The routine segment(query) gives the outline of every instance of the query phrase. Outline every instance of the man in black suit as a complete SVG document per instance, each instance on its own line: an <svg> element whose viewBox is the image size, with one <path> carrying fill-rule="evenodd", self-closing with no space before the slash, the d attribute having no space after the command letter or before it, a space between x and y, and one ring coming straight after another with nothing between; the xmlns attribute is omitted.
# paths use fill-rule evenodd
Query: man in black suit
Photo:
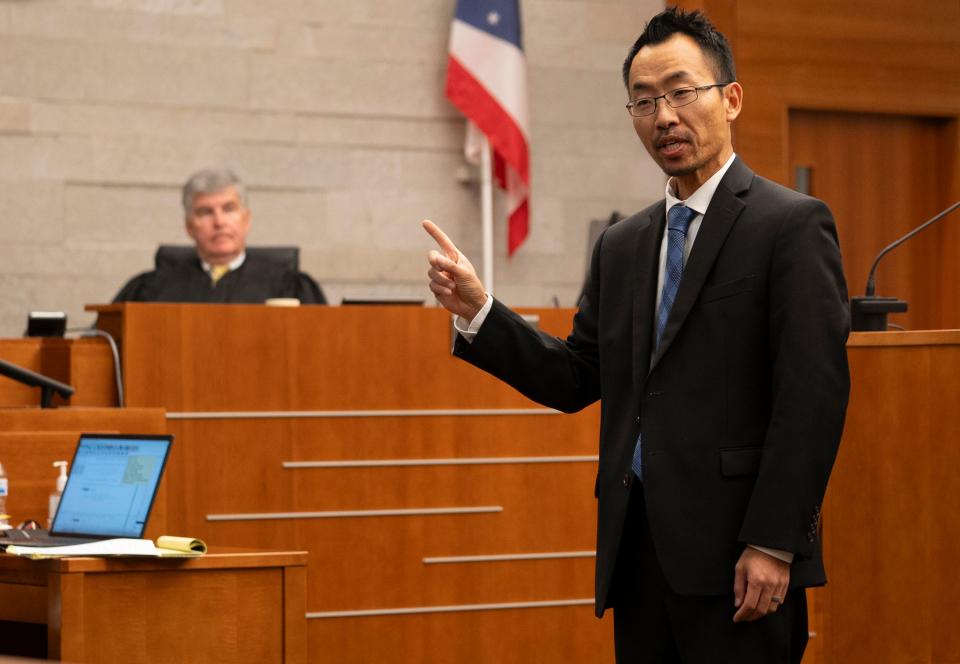
<svg viewBox="0 0 960 664"><path fill-rule="evenodd" d="M184 185L182 193L186 232L196 245L196 256L187 261L178 261L138 275L129 280L115 297L113 302L262 303L271 298L294 298L305 304L327 304L322 289L310 276L263 254L246 253L246 241L251 222L251 212L247 204L245 186L238 176L228 169L204 169L193 174Z"/></svg>
<svg viewBox="0 0 960 664"><path fill-rule="evenodd" d="M633 127L651 156L669 177L665 199L606 230L595 246L586 288L566 341L538 332L485 292L471 264L435 224L423 222L442 250L429 252L431 288L440 303L458 317L457 355L507 382L535 401L570 413L602 399L598 499L596 612L613 607L617 662L749 663L799 663L808 638L804 588L825 583L819 536L820 506L841 436L849 389L845 344L848 332L847 297L833 217L823 203L756 176L733 152L731 126L741 110L742 95L728 43L703 14L670 8L651 19L623 65Z"/></svg>

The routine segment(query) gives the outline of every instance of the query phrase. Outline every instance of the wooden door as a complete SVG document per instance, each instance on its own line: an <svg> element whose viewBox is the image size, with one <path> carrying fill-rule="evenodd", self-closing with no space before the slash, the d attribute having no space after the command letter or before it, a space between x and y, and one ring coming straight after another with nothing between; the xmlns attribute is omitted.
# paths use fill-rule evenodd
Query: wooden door
<svg viewBox="0 0 960 664"><path fill-rule="evenodd" d="M804 110L789 111L789 159L796 186L796 167L810 167L810 193L828 203L836 217L850 295L862 295L872 261L883 248L949 205L955 131L954 121L938 118ZM959 294L952 269L957 257L948 255L956 245L946 240L959 220L949 216L894 250L881 261L876 276L876 295L893 296L909 301L909 312L890 316L890 322L911 329L936 329L960 327L957 307L950 304Z"/></svg>

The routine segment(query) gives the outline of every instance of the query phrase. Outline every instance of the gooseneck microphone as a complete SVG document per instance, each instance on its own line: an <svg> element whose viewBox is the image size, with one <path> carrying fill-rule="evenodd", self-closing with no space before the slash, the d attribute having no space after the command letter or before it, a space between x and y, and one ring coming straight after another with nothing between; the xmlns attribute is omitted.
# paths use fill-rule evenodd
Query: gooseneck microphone
<svg viewBox="0 0 960 664"><path fill-rule="evenodd" d="M2 375L29 386L41 388L41 408L48 408L52 407L52 398L55 392L65 399L70 397L74 392L74 388L70 386L43 375L34 372L15 364L0 360L0 375Z"/></svg>
<svg viewBox="0 0 960 664"><path fill-rule="evenodd" d="M892 297L881 297L875 295L875 275L879 262L884 256L897 247L947 215L960 206L959 200L936 215L883 249L876 257L869 272L864 296L851 298L851 323L853 331L885 331L887 327L887 314L907 311L908 302Z"/></svg>

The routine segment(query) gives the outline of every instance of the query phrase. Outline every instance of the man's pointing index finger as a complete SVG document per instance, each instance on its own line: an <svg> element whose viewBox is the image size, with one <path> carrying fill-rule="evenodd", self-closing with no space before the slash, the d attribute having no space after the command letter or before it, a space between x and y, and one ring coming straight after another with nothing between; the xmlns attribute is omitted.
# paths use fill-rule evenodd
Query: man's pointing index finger
<svg viewBox="0 0 960 664"><path fill-rule="evenodd" d="M423 220L422 225L425 230L437 243L449 259L455 263L459 262L459 251L446 234L435 224L429 220Z"/></svg>

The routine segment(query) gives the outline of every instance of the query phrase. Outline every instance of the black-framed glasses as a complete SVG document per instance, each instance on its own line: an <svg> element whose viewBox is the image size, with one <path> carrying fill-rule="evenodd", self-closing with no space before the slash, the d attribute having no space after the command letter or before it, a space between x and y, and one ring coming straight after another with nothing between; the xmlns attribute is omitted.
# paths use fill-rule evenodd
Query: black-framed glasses
<svg viewBox="0 0 960 664"><path fill-rule="evenodd" d="M677 88L659 96L639 98L631 101L626 104L627 111L634 117L643 117L655 113L658 100L663 99L672 108L678 108L691 104L698 99L700 91L704 91L714 88L721 88L728 85L733 81L725 83L719 83L700 86L688 86Z"/></svg>

